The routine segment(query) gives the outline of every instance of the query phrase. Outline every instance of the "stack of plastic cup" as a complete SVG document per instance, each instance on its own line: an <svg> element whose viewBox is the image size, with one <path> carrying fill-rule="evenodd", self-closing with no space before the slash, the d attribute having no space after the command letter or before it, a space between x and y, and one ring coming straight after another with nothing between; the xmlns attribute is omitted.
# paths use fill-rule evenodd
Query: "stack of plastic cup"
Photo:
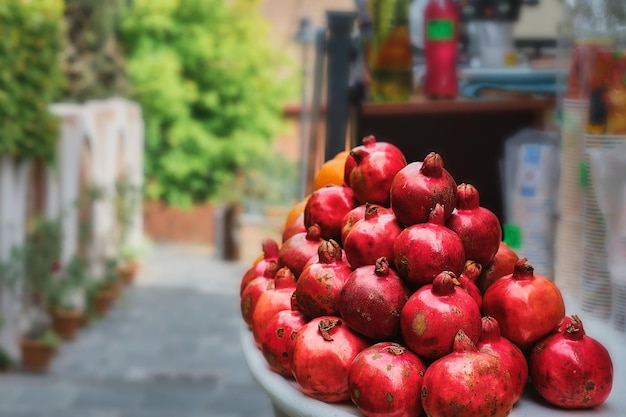
<svg viewBox="0 0 626 417"><path fill-rule="evenodd" d="M602 212L595 189L592 185L594 180L592 176L590 150L611 150L626 142L626 137L622 136L596 135L585 135L584 144L585 172L587 176L583 193L583 243L581 297L581 308L596 317L609 318L611 314L613 292L612 288L607 247L607 227L604 214Z"/></svg>
<svg viewBox="0 0 626 417"><path fill-rule="evenodd" d="M557 203L557 219L555 235L554 262L554 279L563 293L574 298L578 298L580 294L582 252L583 192L581 185L581 165L583 161L583 145L588 107L588 101L582 100L565 99L563 103L563 112L561 128L560 169Z"/></svg>

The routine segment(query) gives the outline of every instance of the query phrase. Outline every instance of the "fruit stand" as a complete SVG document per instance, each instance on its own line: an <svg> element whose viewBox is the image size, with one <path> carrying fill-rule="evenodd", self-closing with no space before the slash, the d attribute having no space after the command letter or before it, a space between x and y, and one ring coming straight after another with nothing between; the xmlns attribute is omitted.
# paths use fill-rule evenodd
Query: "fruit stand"
<svg viewBox="0 0 626 417"><path fill-rule="evenodd" d="M549 416L570 414L576 409L604 416L618 416L626 406L626 334L618 330L619 321L598 318L575 297L561 292L552 279L535 272L531 260L518 255L503 241L500 220L480 203L478 190L471 183L458 184L444 167L442 156L432 151L421 161L407 163L402 153L391 144L367 137L345 157L343 178L314 190L306 199L293 229L286 223L281 244L267 239L262 246L263 252L241 276L242 349L252 376L270 398L277 416L459 416Z"/></svg>
<svg viewBox="0 0 626 417"><path fill-rule="evenodd" d="M252 333L242 321L240 336L242 348L247 365L253 377L257 383L266 393L270 399L277 417L297 417L301 416L316 417L340 417L363 416L350 401L336 404L327 403L308 397L300 392L294 380L285 378L269 369L266 361L261 352L255 345ZM624 347L626 343L626 334L617 332L607 321L584 317L585 325L592 336L602 342L609 351L613 359L615 380L611 394L605 403L596 409L590 410L575 410L559 409L544 402L533 393L528 390L521 399L514 407L511 416L516 417L520 416L544 417L593 414L594 416L611 417L622 415L626 407L626 351ZM566 301L568 311L578 311L576 303Z"/></svg>

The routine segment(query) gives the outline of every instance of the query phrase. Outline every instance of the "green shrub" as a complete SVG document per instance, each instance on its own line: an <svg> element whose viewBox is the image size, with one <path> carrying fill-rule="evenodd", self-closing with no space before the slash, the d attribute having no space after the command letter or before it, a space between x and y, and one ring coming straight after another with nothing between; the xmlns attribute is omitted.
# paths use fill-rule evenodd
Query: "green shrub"
<svg viewBox="0 0 626 417"><path fill-rule="evenodd" d="M48 105L58 98L63 85L63 79L60 64L60 56L63 46L62 30L63 18L63 0L3 0L0 4L0 54L2 61L0 68L0 144L0 154L6 153L23 158L40 157L49 158L53 156L58 135L57 119L48 112Z"/></svg>
<svg viewBox="0 0 626 417"><path fill-rule="evenodd" d="M236 173L269 153L271 141L281 126L282 104L295 93L294 79L289 76L281 77L280 72L291 74L290 66L282 53L269 43L265 23L259 15L254 1L242 0L229 2L222 0L135 0L121 26L123 42L127 52L127 65L133 96L142 106L146 127L146 151L145 164L147 197L180 206L206 201L218 195L220 189L231 183Z"/></svg>

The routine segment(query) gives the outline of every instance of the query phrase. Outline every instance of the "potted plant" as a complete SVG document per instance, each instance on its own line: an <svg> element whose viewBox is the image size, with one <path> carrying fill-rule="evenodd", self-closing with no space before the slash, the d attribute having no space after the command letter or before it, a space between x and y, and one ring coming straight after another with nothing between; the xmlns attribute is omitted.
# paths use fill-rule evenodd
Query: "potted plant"
<svg viewBox="0 0 626 417"><path fill-rule="evenodd" d="M53 275L58 273L60 253L61 231L60 222L42 219L36 219L28 236L23 249L23 270L22 279L23 309L21 326L22 331L19 343L21 352L21 367L25 370L35 372L45 372L54 356L61 340L53 329L49 314L48 305Z"/></svg>
<svg viewBox="0 0 626 417"><path fill-rule="evenodd" d="M116 245L119 249L117 267L117 273L124 284L128 285L133 283L140 267L139 257L143 248L140 244L131 244L130 239L131 228L136 215L141 203L141 189L130 181L126 175L122 175L115 183L115 193L114 200L115 214L117 222L117 227L114 234Z"/></svg>
<svg viewBox="0 0 626 417"><path fill-rule="evenodd" d="M59 275L52 280L51 285L50 296L48 304L53 328L62 339L67 340L72 340L76 337L77 332L81 325L83 313L82 305L84 300L84 288L87 276L87 264L79 256L75 256L71 260Z"/></svg>
<svg viewBox="0 0 626 417"><path fill-rule="evenodd" d="M108 312L119 295L121 290L121 282L117 273L118 263L116 258L108 258L105 262L104 273L101 279L90 281L88 292L89 308L89 313L93 316L104 316Z"/></svg>
<svg viewBox="0 0 626 417"><path fill-rule="evenodd" d="M122 283L126 285L130 285L133 284L141 268L141 260L146 256L150 249L149 241L143 240L140 242L133 245L126 243L122 244L119 253L119 259L117 268L117 272Z"/></svg>

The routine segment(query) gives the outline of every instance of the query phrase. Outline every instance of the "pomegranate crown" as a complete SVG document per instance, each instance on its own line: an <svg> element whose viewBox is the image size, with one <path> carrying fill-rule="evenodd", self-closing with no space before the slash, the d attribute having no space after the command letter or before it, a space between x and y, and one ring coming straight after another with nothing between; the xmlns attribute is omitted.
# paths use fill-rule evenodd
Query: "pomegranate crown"
<svg viewBox="0 0 626 417"><path fill-rule="evenodd" d="M441 177L443 173L444 166L442 157L436 152L430 152L424 159L422 165L420 169L423 175L430 177Z"/></svg>
<svg viewBox="0 0 626 417"><path fill-rule="evenodd" d="M336 319L326 318L328 319L323 319L319 321L318 325L318 329L321 335L325 341L332 341L334 340L331 335L331 331L337 326L341 325L342 321L340 319Z"/></svg>
<svg viewBox="0 0 626 417"><path fill-rule="evenodd" d="M472 185L467 183L463 183L457 186L457 193L458 197L457 202L457 208L461 210L466 210L478 208L480 202L478 190Z"/></svg>
<svg viewBox="0 0 626 417"><path fill-rule="evenodd" d="M572 315L568 323L564 328L563 333L567 338L574 340L578 340L584 337L585 333L582 322L577 315Z"/></svg>

